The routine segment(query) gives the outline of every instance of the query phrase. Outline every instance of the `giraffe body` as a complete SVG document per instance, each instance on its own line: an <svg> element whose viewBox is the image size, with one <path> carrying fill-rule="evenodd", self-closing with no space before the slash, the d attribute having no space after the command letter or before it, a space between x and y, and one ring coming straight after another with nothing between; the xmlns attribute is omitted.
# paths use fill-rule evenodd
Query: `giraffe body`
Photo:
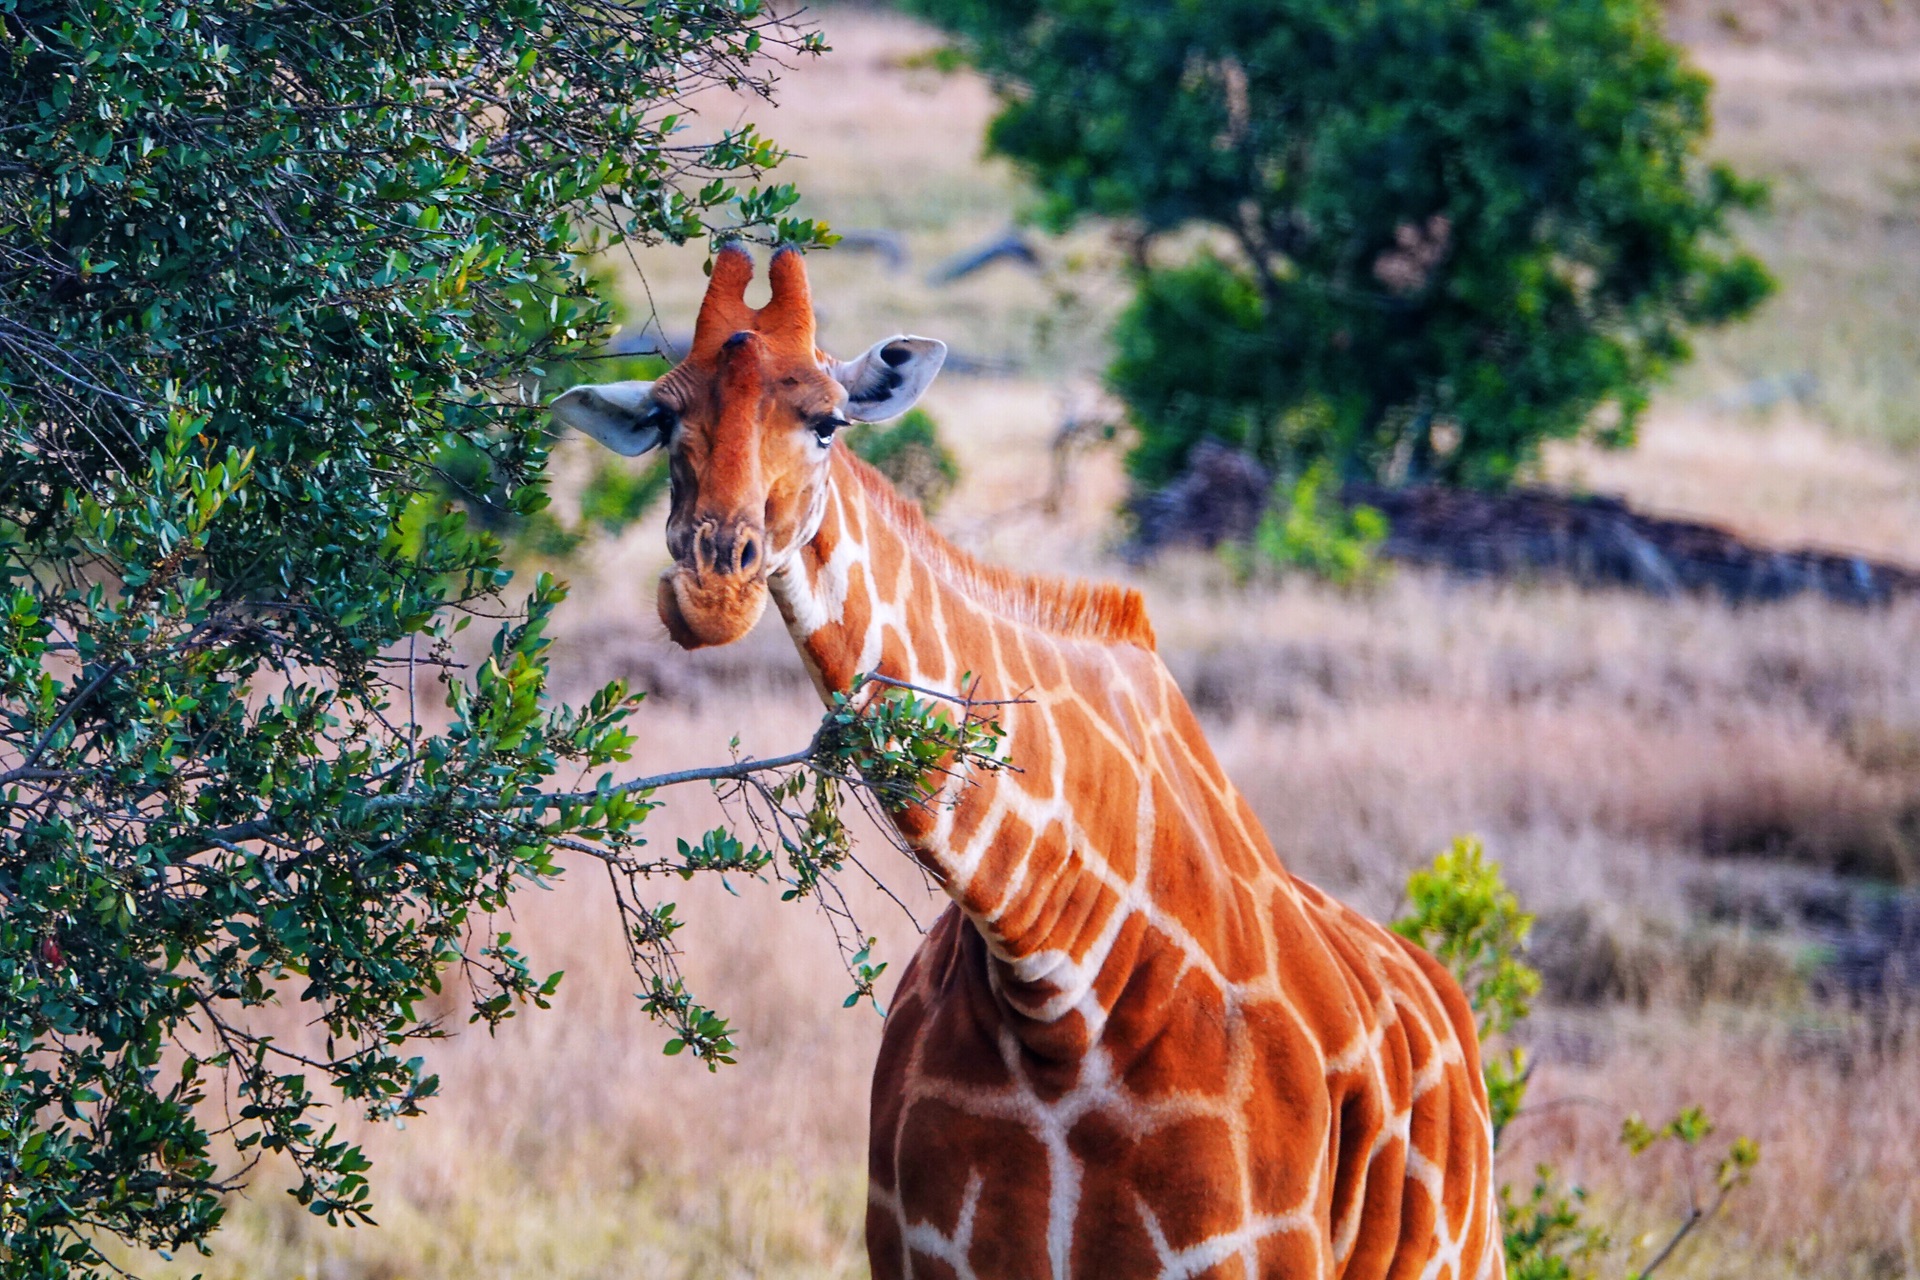
<svg viewBox="0 0 1920 1280"><path fill-rule="evenodd" d="M953 780L937 804L897 815L903 837L953 901L914 957L893 1000L873 1085L867 1242L875 1278L1390 1277L1478 1280L1503 1274L1491 1181L1491 1135L1472 1015L1455 981L1428 955L1286 873L1159 658L1137 593L1021 576L981 565L945 542L868 467L830 445L817 454L777 425L782 408L818 434L820 384L837 379L849 411L865 398L894 411L927 339L891 339L849 366L815 353L798 255L775 257L773 300L758 314L739 301L745 254L722 251L690 358L656 386L679 420L669 541L677 561L661 584L662 618L681 643L722 643L744 631L771 593L821 693L844 692L865 671L943 691L999 700L1010 768Z"/></svg>
<svg viewBox="0 0 1920 1280"><path fill-rule="evenodd" d="M876 1277L1442 1276L1468 1280L1498 1272L1490 1188L1490 1137L1471 1014L1457 986L1429 956L1285 872L1155 652L1135 602L1117 595L1050 618L999 578L975 579L949 555L912 557L928 530L859 462L842 459L816 536L773 583L773 594L824 689L843 688L860 669L951 691L970 673L982 698L1022 700L1002 709L1010 768L954 785L947 808L903 819L903 832L955 901L918 952L893 1000L873 1087L868 1245Z"/></svg>

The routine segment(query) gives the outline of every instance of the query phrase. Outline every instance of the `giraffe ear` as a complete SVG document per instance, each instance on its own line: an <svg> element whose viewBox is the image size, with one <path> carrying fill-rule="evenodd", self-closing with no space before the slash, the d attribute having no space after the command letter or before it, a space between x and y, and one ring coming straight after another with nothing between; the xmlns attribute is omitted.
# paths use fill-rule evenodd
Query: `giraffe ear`
<svg viewBox="0 0 1920 1280"><path fill-rule="evenodd" d="M878 343L850 362L828 360L827 371L848 390L848 401L845 411L849 418L859 421L880 421L903 415L919 400L941 368L947 354L947 344L934 339L901 334Z"/></svg>
<svg viewBox="0 0 1920 1280"><path fill-rule="evenodd" d="M672 413L652 399L653 382L629 381L595 385L576 386L559 396L550 404L550 412L562 423L582 431L615 452L627 456L636 456L659 445L672 424Z"/></svg>

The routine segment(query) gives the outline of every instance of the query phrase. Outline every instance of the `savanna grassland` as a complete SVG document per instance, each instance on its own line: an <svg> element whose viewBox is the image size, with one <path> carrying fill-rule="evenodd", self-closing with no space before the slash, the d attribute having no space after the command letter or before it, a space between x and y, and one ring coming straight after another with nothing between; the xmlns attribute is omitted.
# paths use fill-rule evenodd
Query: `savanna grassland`
<svg viewBox="0 0 1920 1280"><path fill-rule="evenodd" d="M955 540L997 563L1131 579L1148 593L1164 651L1288 865L1374 913L1391 915L1406 873L1459 832L1480 835L1533 912L1548 998L1520 1035L1537 1056L1533 1111L1514 1122L1501 1155L1509 1179L1548 1161L1585 1186L1616 1241L1602 1273L1624 1274L1687 1213L1689 1172L1681 1161L1629 1160L1615 1138L1628 1110L1659 1120L1691 1101L1763 1148L1754 1184L1667 1266L1673 1276L1920 1277L1920 1015L1865 1008L1834 992L1831 916L1920 881L1920 600L1866 612L1805 600L1745 609L1539 584L1465 584L1407 572L1357 595L1296 581L1245 588L1197 554L1130 570L1112 554L1121 471L1111 449L1072 453L1063 500L1049 503L1053 434L1067 409L1096 404L1101 331L1123 295L1115 247L1097 230L1043 246L1044 272L1001 264L948 287L925 282L937 262L1009 227L1024 199L1015 174L979 154L992 98L979 81L926 69L933 33L878 11L831 8L819 15L835 51L784 76L778 109L716 99L702 105L721 124L749 113L798 154L785 174L838 229L897 232L908 262L843 248L811 262L825 345L842 353L902 330L945 337L964 360L927 400L966 476L938 521ZM268 1173L233 1209L216 1259L171 1264L217 1277L859 1276L867 1081L881 1022L870 1008L841 1009L848 986L825 922L759 883L678 885L690 979L740 1027L741 1062L714 1075L661 1053L661 1034L638 1013L615 919L593 865L580 865L550 891L523 894L511 929L541 967L567 970L554 1007L429 1049L446 1096L403 1131L340 1119L374 1156L379 1228L333 1231L303 1214ZM1821 543L1920 564L1920 21L1900 7L1786 4L1684 7L1677 25L1718 83L1716 151L1774 182L1774 209L1746 233L1781 277L1781 294L1746 328L1702 340L1700 358L1658 404L1635 452L1554 451L1541 478L1723 522L1764 541ZM658 516L559 567L576 589L557 626L556 683L571 696L623 675L653 695L640 714L636 772L722 758L736 733L744 751L771 755L804 744L818 709L775 618L735 649L687 657L669 649L652 611L652 578L664 556ZM940 904L877 835L866 860L909 910L871 887L849 886L895 975ZM615 264L630 305L672 334L687 329L703 280L692 248ZM709 797L676 793L649 825L656 842L695 834L721 817ZM564 490L585 458L568 446L557 469Z"/></svg>

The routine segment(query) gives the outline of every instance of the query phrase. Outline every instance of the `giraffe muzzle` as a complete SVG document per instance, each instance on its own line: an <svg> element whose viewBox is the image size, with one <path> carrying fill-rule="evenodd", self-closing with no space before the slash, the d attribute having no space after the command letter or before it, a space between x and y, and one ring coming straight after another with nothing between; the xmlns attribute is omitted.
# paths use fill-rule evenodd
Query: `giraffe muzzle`
<svg viewBox="0 0 1920 1280"><path fill-rule="evenodd" d="M764 533L747 522L703 520L696 525L682 555L662 574L657 601L659 614L672 639L683 648L691 649L729 644L749 632L765 608L767 596Z"/></svg>

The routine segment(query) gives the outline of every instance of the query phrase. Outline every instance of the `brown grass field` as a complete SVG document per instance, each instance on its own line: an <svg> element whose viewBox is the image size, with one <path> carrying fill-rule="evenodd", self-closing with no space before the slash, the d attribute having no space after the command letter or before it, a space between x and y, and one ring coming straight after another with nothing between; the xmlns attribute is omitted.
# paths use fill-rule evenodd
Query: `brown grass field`
<svg viewBox="0 0 1920 1280"><path fill-rule="evenodd" d="M1583 1185L1615 1241L1600 1274L1628 1275L1686 1214L1690 1171L1677 1159L1628 1159L1615 1139L1626 1112L1658 1120L1697 1100L1720 1122L1709 1148L1746 1133L1763 1148L1755 1181L1662 1271L1675 1277L1920 1277L1920 1016L1864 1011L1818 993L1821 944L1782 907L1831 890L1835 874L1920 883L1920 600L1866 612L1806 601L1742 609L1540 584L1472 585L1404 572L1359 595L1297 581L1245 589L1197 555L1139 571L1167 657L1288 864L1376 915L1392 915L1407 872L1460 832L1482 837L1540 923L1537 948L1550 996L1520 1034L1540 1062L1531 1099L1500 1152L1504 1177L1525 1184L1540 1161ZM521 896L512 930L540 966L567 970L555 1007L430 1047L445 1097L403 1130L340 1117L374 1157L378 1228L330 1229L303 1214L270 1173L235 1204L216 1259L141 1260L157 1274L386 1280L596 1277L860 1276L866 1095L880 1018L840 1004L848 988L825 921L758 884L680 886L689 977L741 1030L741 1063L715 1074L669 1057L633 999L615 918L591 865ZM1782 276L1783 293L1748 327L1703 340L1700 358L1659 403L1635 452L1555 449L1540 477L1726 523L1766 541L1825 544L1920 561L1920 13L1875 1L1865 28L1835 5L1688 5L1677 22L1719 84L1717 151L1776 182L1776 207L1749 235ZM900 330L946 337L963 355L1008 362L1006 377L948 376L928 400L967 476L939 522L959 542L998 562L1124 578L1110 550L1121 479L1111 452L1079 457L1063 511L1044 509L1049 439L1066 403L1096 387L1101 329L1122 294L1107 240L1091 230L1049 248L1045 275L1000 266L944 290L923 283L934 262L1009 225L1023 198L1014 174L979 157L990 97L979 82L912 68L933 33L873 10L829 8L820 16L836 52L785 75L780 107L754 116L800 155L786 175L836 227L898 230L913 256L902 274L854 251L818 256L813 274L828 346L845 350ZM652 578L663 555L658 517L560 567L577 589L555 629L557 690L575 697L618 675L649 689L635 771L724 757L730 736L763 755L803 744L819 710L775 618L735 649L690 658L670 650L652 613ZM701 283L696 249L642 254L627 295L684 330ZM853 895L896 975L915 943L915 920L868 888ZM940 906L877 834L862 847L923 925ZM688 790L651 821L656 842L696 833L722 816L708 796ZM1770 409L1742 407L1743 386L1806 371L1818 389ZM748 107L715 101L709 116L727 123ZM585 455L562 451L561 488Z"/></svg>

